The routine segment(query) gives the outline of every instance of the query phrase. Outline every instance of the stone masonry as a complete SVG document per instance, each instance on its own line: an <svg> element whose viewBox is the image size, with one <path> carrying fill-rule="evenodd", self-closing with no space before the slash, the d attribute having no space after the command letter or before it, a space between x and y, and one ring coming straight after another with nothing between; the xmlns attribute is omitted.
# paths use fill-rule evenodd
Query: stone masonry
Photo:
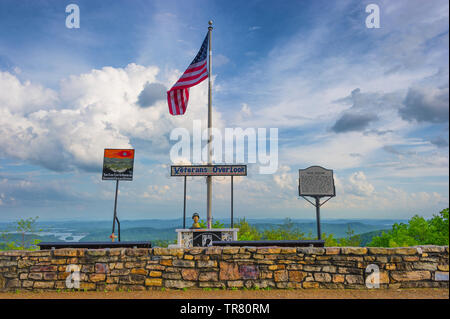
<svg viewBox="0 0 450 319"><path fill-rule="evenodd" d="M321 248L250 247L219 247L176 249L159 248L143 249L118 248L112 249L63 249L36 251L0 251L0 291L31 290L65 290L71 287L66 284L79 277L79 290L135 290L201 288L241 289L246 288L342 288L367 289L366 282L371 283L374 275L366 271L375 268L379 270L378 277L381 288L436 287L448 288L449 266L449 246L420 246L418 247L396 248L331 247Z"/></svg>

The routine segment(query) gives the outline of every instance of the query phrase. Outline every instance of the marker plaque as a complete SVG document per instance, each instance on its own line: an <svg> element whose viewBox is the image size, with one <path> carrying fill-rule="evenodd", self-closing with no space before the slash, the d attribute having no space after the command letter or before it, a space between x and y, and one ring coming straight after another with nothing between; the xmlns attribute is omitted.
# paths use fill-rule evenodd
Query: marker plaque
<svg viewBox="0 0 450 319"><path fill-rule="evenodd" d="M335 196L335 188L333 175L333 171L319 166L312 166L306 169L299 169L299 196Z"/></svg>

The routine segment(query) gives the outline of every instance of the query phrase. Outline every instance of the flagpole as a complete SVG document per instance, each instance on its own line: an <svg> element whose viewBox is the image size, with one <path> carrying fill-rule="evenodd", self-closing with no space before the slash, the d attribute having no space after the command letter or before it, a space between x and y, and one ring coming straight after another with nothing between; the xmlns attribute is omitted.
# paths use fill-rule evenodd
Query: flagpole
<svg viewBox="0 0 450 319"><path fill-rule="evenodd" d="M212 26L213 21L209 21L208 34L208 80L208 165L212 165L212 144L211 146L212 138L212 104L211 79L212 75L211 70L212 57L211 44L211 35L213 27ZM211 211L212 201L212 176L207 176L207 228L210 229L212 228L212 215Z"/></svg>

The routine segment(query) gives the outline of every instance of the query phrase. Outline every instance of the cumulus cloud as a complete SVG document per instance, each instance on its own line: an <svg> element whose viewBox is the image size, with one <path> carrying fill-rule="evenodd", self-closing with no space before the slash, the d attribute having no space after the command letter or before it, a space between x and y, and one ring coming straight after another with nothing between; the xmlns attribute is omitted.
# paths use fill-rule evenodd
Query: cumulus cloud
<svg viewBox="0 0 450 319"><path fill-rule="evenodd" d="M346 185L346 192L359 196L364 196L366 197L372 195L375 189L373 185L369 183L365 175L362 171L360 171L353 173L349 178L348 182Z"/></svg>
<svg viewBox="0 0 450 319"><path fill-rule="evenodd" d="M444 123L449 122L449 88L424 88L416 87L414 88L409 88L407 95L403 103L404 107L399 110L399 114L404 120L421 122Z"/></svg>
<svg viewBox="0 0 450 319"><path fill-rule="evenodd" d="M273 179L277 186L278 185L280 188L285 189L294 189L296 184L294 180L293 175L290 171L291 170L289 166L284 165L284 166L279 167L278 172L278 173L273 175Z"/></svg>
<svg viewBox="0 0 450 319"><path fill-rule="evenodd" d="M154 151L149 155L154 156L155 148L164 154L168 154L169 143L168 134L172 128L179 126L192 126L192 119L206 120L204 109L207 101L207 91L203 84L191 91L188 111L182 118L170 116L165 100L156 101L151 108L138 107L135 102L139 100L143 87L159 87L156 78L159 71L155 66L145 67L131 63L124 68L107 67L84 74L71 76L61 81L61 90L55 92L27 82L21 83L15 76L8 73L2 75L0 82L4 89L0 90L0 146L4 156L20 159L56 171L70 171L76 169L91 171L97 171L101 168L104 148L131 148L136 141L145 140ZM213 119L217 126L221 126L220 113L214 112ZM172 71L168 79L179 77L179 71Z"/></svg>
<svg viewBox="0 0 450 319"><path fill-rule="evenodd" d="M4 108L7 107L12 113L27 113L43 109L48 109L55 105L58 100L57 93L51 89L47 89L39 85L33 84L28 81L21 83L16 76L8 72L0 72L0 108Z"/></svg>
<svg viewBox="0 0 450 319"><path fill-rule="evenodd" d="M139 93L137 104L141 106L142 107L147 107L151 106L155 103L160 100L164 100L166 96L166 94L167 88L163 85L159 83L151 83L147 82L145 85L143 90Z"/></svg>

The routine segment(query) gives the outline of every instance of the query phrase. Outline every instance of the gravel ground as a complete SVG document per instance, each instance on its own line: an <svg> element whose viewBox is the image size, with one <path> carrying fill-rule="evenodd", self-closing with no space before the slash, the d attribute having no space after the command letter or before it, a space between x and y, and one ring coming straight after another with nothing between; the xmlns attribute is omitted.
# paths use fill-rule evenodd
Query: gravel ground
<svg viewBox="0 0 450 319"><path fill-rule="evenodd" d="M214 290L208 291L199 289L177 290L166 290L162 291L154 290L150 291L110 292L26 292L20 291L16 292L0 293L0 299L449 299L449 289L424 289L396 289L374 290L344 290L322 289L294 290L287 290L275 289L267 291L265 290Z"/></svg>

